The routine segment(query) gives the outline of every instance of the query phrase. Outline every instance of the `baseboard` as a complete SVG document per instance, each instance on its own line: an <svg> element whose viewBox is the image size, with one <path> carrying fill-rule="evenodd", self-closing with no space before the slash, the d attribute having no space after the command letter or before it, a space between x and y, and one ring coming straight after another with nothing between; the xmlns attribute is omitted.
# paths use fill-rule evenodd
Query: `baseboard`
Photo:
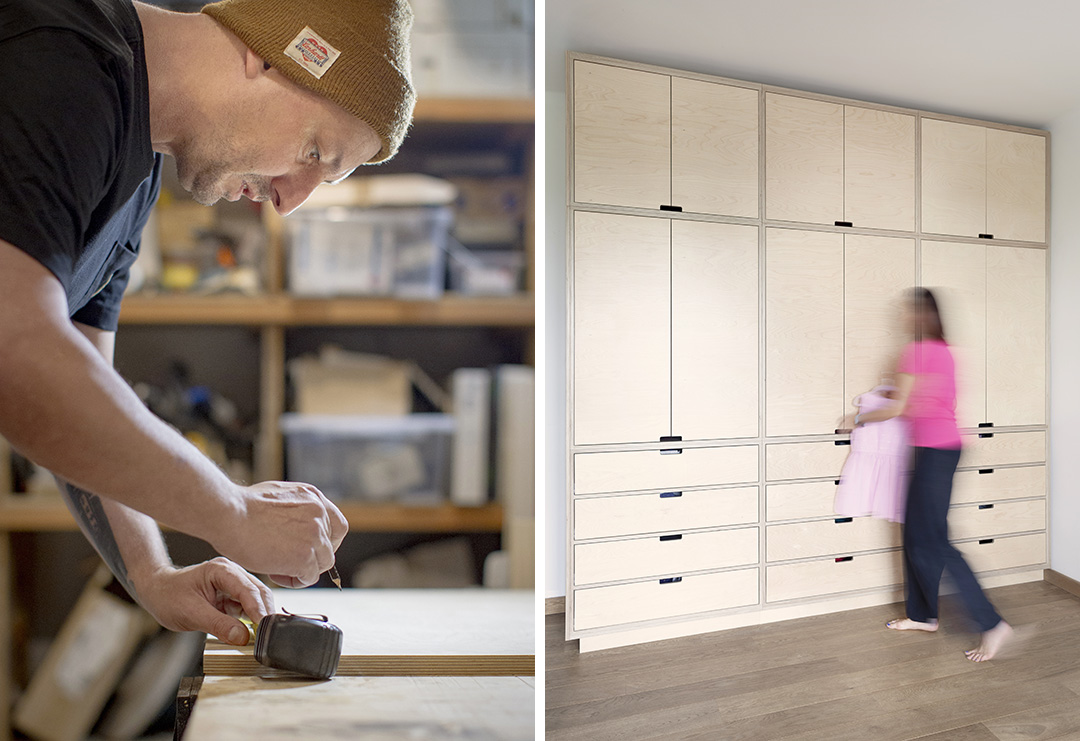
<svg viewBox="0 0 1080 741"><path fill-rule="evenodd" d="M545 598L545 615L549 615L563 613L565 612L565 597Z"/></svg>
<svg viewBox="0 0 1080 741"><path fill-rule="evenodd" d="M1080 582L1071 578L1052 569L1045 569L1043 573L1044 575L1044 581L1058 587L1075 596L1080 597Z"/></svg>

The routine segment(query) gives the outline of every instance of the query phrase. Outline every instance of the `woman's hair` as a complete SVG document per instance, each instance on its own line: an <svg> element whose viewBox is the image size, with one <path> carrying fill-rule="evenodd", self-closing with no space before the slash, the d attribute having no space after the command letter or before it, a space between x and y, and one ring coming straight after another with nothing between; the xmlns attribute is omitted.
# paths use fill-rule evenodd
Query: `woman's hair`
<svg viewBox="0 0 1080 741"><path fill-rule="evenodd" d="M934 340L945 341L945 333L937 301L932 291L927 288L916 288L913 297L913 305L915 320L915 332L917 340Z"/></svg>

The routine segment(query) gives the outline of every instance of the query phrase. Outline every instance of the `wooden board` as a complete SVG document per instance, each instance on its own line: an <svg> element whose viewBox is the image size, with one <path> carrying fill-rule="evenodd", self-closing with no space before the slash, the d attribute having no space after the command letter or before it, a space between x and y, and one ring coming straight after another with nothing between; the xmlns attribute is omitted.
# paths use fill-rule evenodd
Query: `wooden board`
<svg viewBox="0 0 1080 741"><path fill-rule="evenodd" d="M231 740L318 739L366 738L383 740L444 738L525 740L534 738L534 715L535 687L526 677L337 677L327 682L319 682L253 677L206 677L188 724L186 738Z"/></svg>
<svg viewBox="0 0 1080 741"><path fill-rule="evenodd" d="M986 229L986 129L981 126L922 118L921 232L976 237Z"/></svg>
<svg viewBox="0 0 1080 741"><path fill-rule="evenodd" d="M1036 242L1046 242L1046 139L1041 136L987 128L986 137L987 163L987 231L997 239L1021 240Z"/></svg>
<svg viewBox="0 0 1080 741"><path fill-rule="evenodd" d="M910 231L915 229L915 116L853 106L845 106L844 153L844 219L855 226Z"/></svg>
<svg viewBox="0 0 1080 741"><path fill-rule="evenodd" d="M276 607L297 614L322 614L343 630L343 649L338 671L340 676L403 676L407 675L480 676L532 675L534 668L533 592L474 589L450 590L307 590L275 590ZM210 638L204 653L204 672L207 676L224 675L279 676L283 673L264 667L254 660L252 645L236 648Z"/></svg>
<svg viewBox="0 0 1080 741"><path fill-rule="evenodd" d="M767 219L772 219L831 224L844 217L844 106L840 104L771 93L765 95L766 148L765 211Z"/></svg>

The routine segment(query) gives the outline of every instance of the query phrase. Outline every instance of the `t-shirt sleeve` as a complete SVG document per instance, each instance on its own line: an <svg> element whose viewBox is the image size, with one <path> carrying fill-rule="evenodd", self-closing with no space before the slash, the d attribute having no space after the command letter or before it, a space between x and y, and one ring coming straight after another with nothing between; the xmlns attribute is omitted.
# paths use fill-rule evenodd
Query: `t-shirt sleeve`
<svg viewBox="0 0 1080 741"><path fill-rule="evenodd" d="M118 329L120 311L122 298L130 277L130 268L125 268L113 275L108 284L71 317L72 321L88 325L106 331L114 332Z"/></svg>
<svg viewBox="0 0 1080 741"><path fill-rule="evenodd" d="M103 54L76 34L60 30L37 30L0 43L0 80L4 81L0 101L0 237L40 261L67 288L77 260L84 247L94 209L106 193L114 173L121 145L117 132L122 115L119 91Z"/></svg>

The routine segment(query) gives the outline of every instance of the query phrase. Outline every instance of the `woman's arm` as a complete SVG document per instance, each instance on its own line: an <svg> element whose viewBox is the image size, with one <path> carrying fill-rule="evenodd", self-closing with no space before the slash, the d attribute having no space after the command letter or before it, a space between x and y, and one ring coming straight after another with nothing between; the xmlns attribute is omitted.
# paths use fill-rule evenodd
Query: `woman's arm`
<svg viewBox="0 0 1080 741"><path fill-rule="evenodd" d="M884 421L902 415L906 408L910 393L914 383L914 376L910 374L900 373L895 375L896 381L896 388L891 404L885 406L880 409L856 415L855 420L856 426L867 423Z"/></svg>

